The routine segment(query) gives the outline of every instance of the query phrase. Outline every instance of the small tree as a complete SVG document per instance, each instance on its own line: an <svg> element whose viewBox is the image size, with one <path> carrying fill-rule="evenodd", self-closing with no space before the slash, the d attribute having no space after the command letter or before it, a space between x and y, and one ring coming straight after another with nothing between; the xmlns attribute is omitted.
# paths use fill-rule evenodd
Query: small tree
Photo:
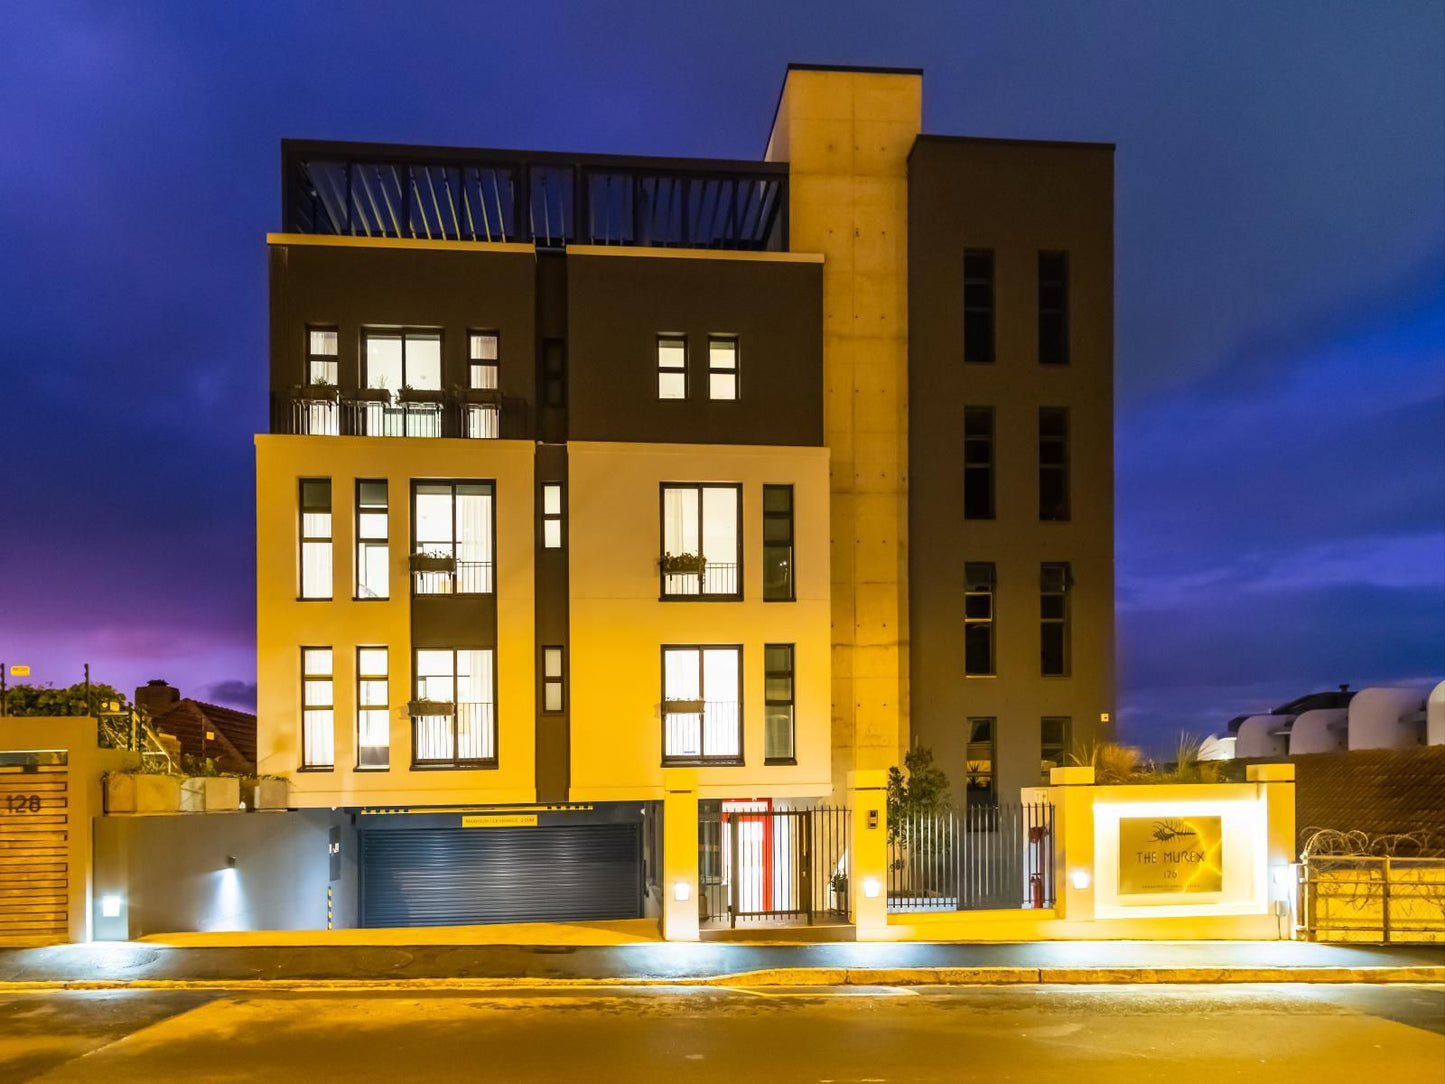
<svg viewBox="0 0 1445 1084"><path fill-rule="evenodd" d="M89 685L89 704L86 699L87 687L83 682L68 687L56 688L50 685L40 686L21 684L8 688L6 696L6 714L13 716L82 716L108 710L107 705L117 702L120 714L130 710L129 700L110 685L94 683Z"/></svg>
<svg viewBox="0 0 1445 1084"><path fill-rule="evenodd" d="M934 764L932 751L924 746L907 751L902 772L897 766L890 768L887 787L888 838L890 842L896 842L905 830L903 826L908 820L945 813L950 807L949 784L946 774Z"/></svg>

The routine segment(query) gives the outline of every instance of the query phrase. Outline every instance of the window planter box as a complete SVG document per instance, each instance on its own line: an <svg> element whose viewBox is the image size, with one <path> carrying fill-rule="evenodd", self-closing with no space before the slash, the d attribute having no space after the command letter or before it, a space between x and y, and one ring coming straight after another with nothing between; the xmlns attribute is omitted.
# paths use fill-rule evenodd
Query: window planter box
<svg viewBox="0 0 1445 1084"><path fill-rule="evenodd" d="M475 405L490 405L499 406L501 402L501 396L500 389L492 388L471 388L463 391L462 398L465 403Z"/></svg>
<svg viewBox="0 0 1445 1084"><path fill-rule="evenodd" d="M408 704L408 714L413 717L438 717L455 715L455 702L424 700L410 700Z"/></svg>
<svg viewBox="0 0 1445 1084"><path fill-rule="evenodd" d="M340 397L340 390L338 386L334 385L313 384L303 386L293 389L292 395L296 400L308 402L337 402Z"/></svg>
<svg viewBox="0 0 1445 1084"><path fill-rule="evenodd" d="M240 779L235 777L206 776L185 778L180 784L180 811L200 813L238 812L240 808Z"/></svg>
<svg viewBox="0 0 1445 1084"><path fill-rule="evenodd" d="M660 560L660 565L663 572L670 575L689 574L701 575L706 565L706 560L703 556L694 554L666 554Z"/></svg>
<svg viewBox="0 0 1445 1084"><path fill-rule="evenodd" d="M424 389L402 388L397 396L397 402L404 404L441 404L445 399L445 392L440 389Z"/></svg>
<svg viewBox="0 0 1445 1084"><path fill-rule="evenodd" d="M384 388L361 388L354 393L354 401L361 403L377 403L389 405L392 399L391 391Z"/></svg>
<svg viewBox="0 0 1445 1084"><path fill-rule="evenodd" d="M702 714L704 710L704 701L700 699L669 699L664 701L664 711L669 714Z"/></svg>
<svg viewBox="0 0 1445 1084"><path fill-rule="evenodd" d="M288 808L289 790L289 780L282 778L268 779L246 780L242 787L242 796L250 810L284 810Z"/></svg>
<svg viewBox="0 0 1445 1084"><path fill-rule="evenodd" d="M456 569L456 559L453 555L420 553L411 555L410 560L410 570L415 573L454 573Z"/></svg>
<svg viewBox="0 0 1445 1084"><path fill-rule="evenodd" d="M179 811L181 778L177 776L155 774L111 772L105 776L105 809L108 814L175 813Z"/></svg>

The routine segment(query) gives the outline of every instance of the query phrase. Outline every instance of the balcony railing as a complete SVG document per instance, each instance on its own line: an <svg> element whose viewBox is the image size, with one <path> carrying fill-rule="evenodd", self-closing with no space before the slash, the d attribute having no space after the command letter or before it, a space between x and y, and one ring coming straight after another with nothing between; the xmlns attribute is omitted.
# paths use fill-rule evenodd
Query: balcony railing
<svg viewBox="0 0 1445 1084"><path fill-rule="evenodd" d="M739 763L742 758L739 704L734 702L708 700L704 702L665 701L663 707L664 735L664 763ZM679 705L686 710L675 710Z"/></svg>
<svg viewBox="0 0 1445 1084"><path fill-rule="evenodd" d="M774 163L575 155L337 143L286 142L283 146L284 221L287 232L372 237L531 243L547 247L584 244L784 251L787 247L787 164Z"/></svg>
<svg viewBox="0 0 1445 1084"><path fill-rule="evenodd" d="M451 569L413 571L413 592L417 595L466 595L491 594L494 590L494 567L491 562L457 561Z"/></svg>
<svg viewBox="0 0 1445 1084"><path fill-rule="evenodd" d="M416 766L447 767L485 766L496 761L495 707L492 703L464 702L440 707L451 707L451 712L436 714L413 714L413 759ZM413 709L427 710L422 702L414 702Z"/></svg>
<svg viewBox="0 0 1445 1084"><path fill-rule="evenodd" d="M663 571L662 594L667 598L703 597L734 598L739 595L738 567L737 563L707 562L700 571Z"/></svg>
<svg viewBox="0 0 1445 1084"><path fill-rule="evenodd" d="M495 439L501 436L501 405L449 401L397 403L355 399L309 398L302 394L293 396L284 402L278 419L280 431L297 435L362 436Z"/></svg>

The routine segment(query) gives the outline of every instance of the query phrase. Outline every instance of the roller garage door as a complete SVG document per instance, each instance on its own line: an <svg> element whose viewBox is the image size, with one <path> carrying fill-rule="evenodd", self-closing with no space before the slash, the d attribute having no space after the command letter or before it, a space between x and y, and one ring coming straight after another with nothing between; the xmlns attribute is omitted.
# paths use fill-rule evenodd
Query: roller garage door
<svg viewBox="0 0 1445 1084"><path fill-rule="evenodd" d="M366 830L360 834L362 927L453 925L531 921L576 921L641 917L640 833L638 824L589 824L562 826Z"/></svg>

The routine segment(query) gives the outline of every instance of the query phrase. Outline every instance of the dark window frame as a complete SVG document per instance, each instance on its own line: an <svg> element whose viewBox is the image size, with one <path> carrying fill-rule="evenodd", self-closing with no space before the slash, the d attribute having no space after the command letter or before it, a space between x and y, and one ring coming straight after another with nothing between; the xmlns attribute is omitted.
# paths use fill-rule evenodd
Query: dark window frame
<svg viewBox="0 0 1445 1084"><path fill-rule="evenodd" d="M763 530L762 552L763 572L762 598L763 602L796 602L796 527L795 488L793 484L770 484L763 484L763 493L761 519ZM787 595L768 593L769 550L786 549L787 577ZM768 491L786 491L788 507L786 511L769 511L768 506ZM768 525L770 521L787 523L787 542L768 541Z"/></svg>
<svg viewBox="0 0 1445 1084"><path fill-rule="evenodd" d="M469 328L467 332L468 368L467 386L469 390L500 390L501 337L498 329L488 328ZM472 357L472 351L475 338L491 336L496 344L496 357L490 361ZM486 369L492 369L491 378L493 382L489 385L476 383L477 369L483 370L483 376Z"/></svg>
<svg viewBox="0 0 1445 1084"><path fill-rule="evenodd" d="M741 365L739 336L735 334L709 334L708 339L707 372L708 379L707 398L709 402L736 402L741 400ZM713 364L713 352L712 348L714 343L731 343L733 364L731 369L715 368ZM712 382L714 375L731 375L733 379L733 395L729 397L713 396Z"/></svg>
<svg viewBox="0 0 1445 1084"><path fill-rule="evenodd" d="M1039 250L1037 263L1038 279L1037 356L1039 365L1066 366L1071 362L1069 304L1070 270L1068 252L1059 250ZM1057 261L1057 277L1045 265ZM1056 330L1051 334L1048 329L1051 324L1056 324ZM1054 347L1046 347L1046 343L1054 343Z"/></svg>
<svg viewBox="0 0 1445 1084"><path fill-rule="evenodd" d="M390 720L391 697L390 690L390 647L386 644L357 645L355 658L356 698L356 770L363 772L390 771ZM369 710L384 710L387 718L387 763L378 765L365 765L361 763L361 726L362 712ZM363 651L382 651L386 657L387 673L379 675L362 671L361 660ZM386 690L386 703L382 705L367 705L363 703L362 690L363 682L382 682Z"/></svg>
<svg viewBox="0 0 1445 1084"><path fill-rule="evenodd" d="M661 686L660 719L661 763L663 767L686 766L745 766L744 644L739 643L661 644L659 658ZM666 660L668 651L690 651L698 652L699 689L704 707L704 716L700 738L701 755L695 757L670 757L667 752L667 683ZM737 657L737 687L736 691L737 721L737 742L738 754L734 756L707 756L704 743L706 732L705 707L708 700L704 664L702 654L704 650L733 650Z"/></svg>
<svg viewBox="0 0 1445 1084"><path fill-rule="evenodd" d="M965 745L965 779L964 784L966 805L992 805L997 802L999 766L997 757L998 749L998 721L996 716L969 716L966 721L969 731ZM976 727L981 724L987 724L988 736L986 741L975 740ZM977 758L971 755L974 749L981 745L987 745L987 757ZM988 766L986 772L975 773L971 766L976 761L981 764L986 759ZM979 786L974 781L979 775L986 775L987 786Z"/></svg>
<svg viewBox="0 0 1445 1084"><path fill-rule="evenodd" d="M1071 613L1072 609L1070 595L1073 583L1071 565L1067 562L1043 562L1040 566L1040 601L1039 616L1040 638L1040 676L1046 678L1068 678L1072 676ZM1059 640L1059 669L1055 671L1047 669L1046 643L1052 629L1056 629ZM1050 600L1057 600L1057 612L1050 612Z"/></svg>
<svg viewBox="0 0 1445 1084"><path fill-rule="evenodd" d="M689 398L691 389L688 371L689 350L688 345L688 336L684 333L658 333L655 338L655 373L654 396L658 402L685 402ZM663 396L662 391L662 375L667 374L678 374L682 375L683 391L681 396ZM663 365L662 348L665 342L670 343L676 342L681 344L683 357L680 365Z"/></svg>
<svg viewBox="0 0 1445 1084"><path fill-rule="evenodd" d="M796 737L796 643L765 643L763 648L764 656L764 765L797 765ZM767 757L768 738L767 727L769 708L788 708L788 744L790 755L783 757ZM783 677L788 680L789 695L785 700L769 696L769 680ZM769 669L768 653L776 650L787 650L787 666L785 670Z"/></svg>
<svg viewBox="0 0 1445 1084"><path fill-rule="evenodd" d="M997 579L996 564L992 562L966 562L965 567L964 627L964 674L966 678L996 678L998 673L997 658ZM988 665L986 670L974 670L970 668L969 652L970 642L970 628L986 628L988 652ZM987 599L987 613L983 614L980 607L970 607L971 599ZM970 608L975 609L975 614L970 614Z"/></svg>
<svg viewBox="0 0 1445 1084"><path fill-rule="evenodd" d="M993 521L996 517L996 412L993 406L976 405L964 407L964 484L963 503L964 519L970 521ZM985 488L986 514L971 512L970 479L975 479L975 485L980 475ZM986 431L971 430L971 422L986 421ZM984 454L979 458L981 448Z"/></svg>
<svg viewBox="0 0 1445 1084"><path fill-rule="evenodd" d="M1070 420L1068 407L1039 406L1037 417L1038 493L1040 522L1071 522L1070 431ZM1048 491L1051 484L1057 486L1058 500L1050 502Z"/></svg>
<svg viewBox="0 0 1445 1084"><path fill-rule="evenodd" d="M360 378L359 384L363 388L369 388L368 354L368 343L374 337L381 338L400 337L402 346L402 386L394 389L385 389L395 397L403 388L411 386L407 376L408 338L436 337L438 344L440 390L448 387L446 367L446 340L445 329L440 327L412 326L393 327L381 325L363 327L361 331ZM468 355L470 355L470 338L468 338Z"/></svg>
<svg viewBox="0 0 1445 1084"><path fill-rule="evenodd" d="M303 644L299 646L300 676L300 755L297 771L309 773L335 772L335 699L335 648L329 645ZM309 764L305 717L307 709L331 711L332 747L331 762L326 764ZM332 688L330 705L308 705L306 688L308 677L312 680L328 680ZM308 675L306 659L309 651L329 651L332 656L330 675Z"/></svg>
<svg viewBox="0 0 1445 1084"><path fill-rule="evenodd" d="M304 351L305 365L302 383L307 386L318 386L314 366L318 364L332 366L332 376L324 383L330 386L339 386L339 357L340 345L339 328L332 324L308 324L305 328L306 337ZM312 348L311 339L312 334L330 332L336 335L337 348L335 353L329 354L316 353Z"/></svg>
<svg viewBox="0 0 1445 1084"><path fill-rule="evenodd" d="M389 601L391 597L390 552L390 488L388 478L357 478L354 487L354 550L353 601L364 602L380 602ZM365 543L375 544L380 543L386 546L388 558L387 591L385 595L364 595L360 593L363 566L361 546ZM387 537L362 536L362 516L364 507L375 513L375 505L362 506L362 485L381 485L386 493L386 503L381 506L387 525Z"/></svg>
<svg viewBox="0 0 1445 1084"><path fill-rule="evenodd" d="M1040 766L1042 782L1047 785L1049 781L1049 770L1043 763L1051 758L1047 755L1050 750L1057 750L1058 755L1052 766L1060 767L1065 766L1072 749L1072 716L1041 716L1040 721ZM1060 724L1061 737L1056 741L1048 740L1047 732L1049 724Z"/></svg>
<svg viewBox="0 0 1445 1084"><path fill-rule="evenodd" d="M490 487L492 501L490 530L491 538L491 571L489 575L490 590L473 592L418 592L416 574L408 568L410 597L442 598L453 597L474 598L496 596L499 565L497 543L497 484L495 479L437 478L411 478L409 495L410 545L407 557L418 554L416 532L417 524L416 505L417 487L423 485L446 485L451 487L452 538L450 543L454 559L457 543L457 514L456 487L460 485L477 485ZM457 574L453 571L453 583L455 588Z"/></svg>
<svg viewBox="0 0 1445 1084"><path fill-rule="evenodd" d="M965 248L963 258L963 358L966 363L990 364L997 360L996 262L994 249L990 248ZM981 274L979 264L985 261L986 268Z"/></svg>
<svg viewBox="0 0 1445 1084"><path fill-rule="evenodd" d="M539 655L539 671L541 694L539 701L539 713L548 716L560 716L567 712L567 662L565 644L545 644L540 646ZM550 710L546 705L546 697L547 687L553 683L558 687L560 707ZM559 673L555 676L548 675L546 665L548 651L557 651L559 659Z"/></svg>
<svg viewBox="0 0 1445 1084"><path fill-rule="evenodd" d="M452 657L453 712L451 716L453 760L418 760L417 716L410 716L411 732L410 768L414 771L449 771L496 770L499 766L500 727L498 647L493 645L455 646L440 648L418 648L413 646L411 652L411 692L414 699L420 696L417 656L423 650L450 652ZM485 651L492 655L491 675L492 687L491 743L493 754L490 758L463 759L455 754L460 747L458 702L455 698L458 681L457 666L457 654L464 651Z"/></svg>
<svg viewBox="0 0 1445 1084"><path fill-rule="evenodd" d="M659 485L659 547L658 552L659 602L736 602L744 600L745 592L743 483L662 481ZM669 489L692 489L697 490L699 551L703 548L702 541L705 534L702 491L706 489L733 489L736 494L736 572L735 577L736 591L732 593L705 593L701 590L705 583L706 566L699 575L699 592L695 594L668 593L665 568L666 548L666 495Z"/></svg>
<svg viewBox="0 0 1445 1084"><path fill-rule="evenodd" d="M297 602L333 602L336 570L335 545L334 489L331 477L303 477L298 480L298 510L297 533L298 541ZM330 583L327 595L306 595L305 566L305 548L308 543L324 543L330 547L331 557ZM308 512L319 513L323 510L318 506L307 506L306 487L315 483L325 483L327 496L325 513L329 518L330 532L326 537L306 535L305 520Z"/></svg>
<svg viewBox="0 0 1445 1084"><path fill-rule="evenodd" d="M539 520L538 548L546 550L565 550L567 546L567 524L566 520L567 492L565 481L550 479L539 480L538 502ZM546 497L549 486L558 489L559 511L555 513L547 513L546 508ZM558 523L558 543L554 546L548 545L546 539L546 526L553 522Z"/></svg>

